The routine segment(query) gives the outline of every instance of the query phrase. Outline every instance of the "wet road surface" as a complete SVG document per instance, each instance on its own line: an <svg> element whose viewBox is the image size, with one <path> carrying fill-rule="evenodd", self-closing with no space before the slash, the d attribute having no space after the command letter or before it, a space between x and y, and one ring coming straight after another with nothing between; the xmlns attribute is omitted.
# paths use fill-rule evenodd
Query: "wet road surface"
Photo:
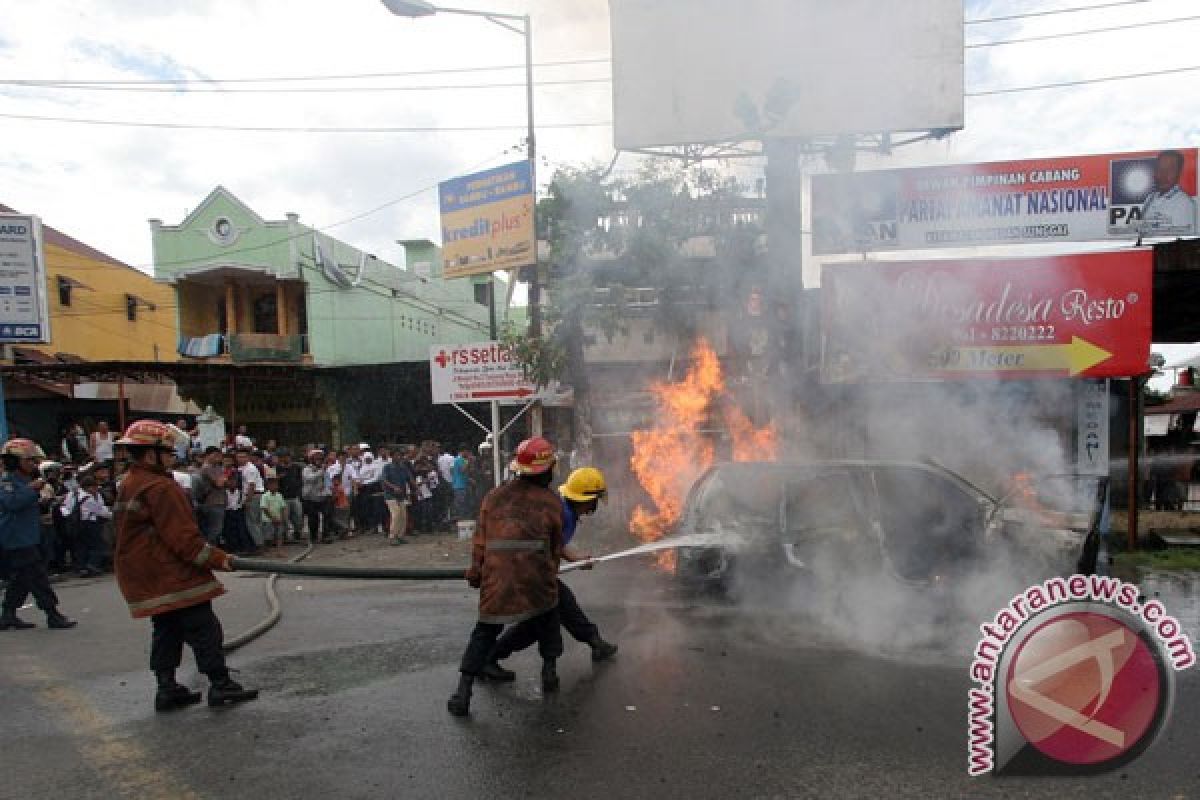
<svg viewBox="0 0 1200 800"><path fill-rule="evenodd" d="M110 577L58 587L64 610L82 621L76 631L47 631L33 608L22 615L40 623L36 631L0 633L0 796L47 798L295 798L554 797L591 798L1056 796L1191 797L1200 795L1200 683L1194 671L1181 675L1174 715L1166 736L1139 760L1112 774L1086 778L968 778L965 771L967 659L931 654L917 659L880 658L847 651L822 637L797 616L685 600L642 564L628 562L568 577L583 606L622 650L612 662L593 666L586 648L567 639L559 694L541 697L536 652L526 651L506 663L519 673L516 684L477 687L470 719L450 718L444 703L455 682L455 668L474 618L475 594L458 583L400 584L288 579L278 581L285 616L278 627L230 657L243 682L264 689L258 702L221 712L202 706L167 715L152 712L153 679L145 667L149 624L128 619ZM230 635L250 626L265 613L261 577L236 575L224 578L232 593L215 604ZM188 654L179 678L200 687Z"/></svg>

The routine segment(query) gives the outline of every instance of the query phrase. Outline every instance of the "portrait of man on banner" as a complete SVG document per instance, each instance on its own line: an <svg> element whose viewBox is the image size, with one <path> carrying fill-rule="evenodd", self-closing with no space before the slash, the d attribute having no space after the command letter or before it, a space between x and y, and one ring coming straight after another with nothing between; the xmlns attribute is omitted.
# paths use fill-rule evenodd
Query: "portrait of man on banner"
<svg viewBox="0 0 1200 800"><path fill-rule="evenodd" d="M1195 199L1180 186L1180 178L1184 170L1185 158L1179 150L1165 150L1158 154L1154 163L1154 187L1145 198L1142 208L1142 226L1141 231L1144 235L1167 234L1194 234L1196 229L1196 210Z"/></svg>

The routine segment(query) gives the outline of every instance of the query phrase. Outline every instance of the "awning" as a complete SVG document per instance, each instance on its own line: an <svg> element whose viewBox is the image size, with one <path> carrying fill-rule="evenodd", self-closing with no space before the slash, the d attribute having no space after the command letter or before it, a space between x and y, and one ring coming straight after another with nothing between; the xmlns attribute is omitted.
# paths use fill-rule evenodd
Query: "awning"
<svg viewBox="0 0 1200 800"><path fill-rule="evenodd" d="M157 384L125 384L124 394L130 410L166 414L176 414L188 416L199 414L202 410L191 401L185 402L179 396L175 385L170 383ZM114 383L79 383L74 386L74 399L107 400L118 400L120 392L119 384Z"/></svg>

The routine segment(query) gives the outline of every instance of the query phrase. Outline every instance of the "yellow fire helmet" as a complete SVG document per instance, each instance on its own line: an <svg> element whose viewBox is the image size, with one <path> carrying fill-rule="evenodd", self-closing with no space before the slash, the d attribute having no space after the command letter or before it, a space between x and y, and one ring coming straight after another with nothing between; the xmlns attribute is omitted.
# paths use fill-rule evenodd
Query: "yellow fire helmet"
<svg viewBox="0 0 1200 800"><path fill-rule="evenodd" d="M601 499L605 496L607 490L604 475L599 469L592 467L582 467L572 471L564 484L559 487L560 494L566 499L581 503Z"/></svg>

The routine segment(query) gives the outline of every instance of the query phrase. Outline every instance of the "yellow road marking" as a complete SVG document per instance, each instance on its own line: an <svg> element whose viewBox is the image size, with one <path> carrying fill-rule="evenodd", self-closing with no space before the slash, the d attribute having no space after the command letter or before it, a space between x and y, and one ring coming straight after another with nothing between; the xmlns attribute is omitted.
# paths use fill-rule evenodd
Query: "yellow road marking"
<svg viewBox="0 0 1200 800"><path fill-rule="evenodd" d="M43 703L66 717L70 725L70 735L79 741L78 748L85 762L104 777L111 787L121 796L146 800L200 800L200 796L181 782L166 768L150 766L154 759L133 739L114 733L115 723L95 708L83 693L72 686L62 677L51 672L40 661L23 654L5 656L10 677L28 686Z"/></svg>

